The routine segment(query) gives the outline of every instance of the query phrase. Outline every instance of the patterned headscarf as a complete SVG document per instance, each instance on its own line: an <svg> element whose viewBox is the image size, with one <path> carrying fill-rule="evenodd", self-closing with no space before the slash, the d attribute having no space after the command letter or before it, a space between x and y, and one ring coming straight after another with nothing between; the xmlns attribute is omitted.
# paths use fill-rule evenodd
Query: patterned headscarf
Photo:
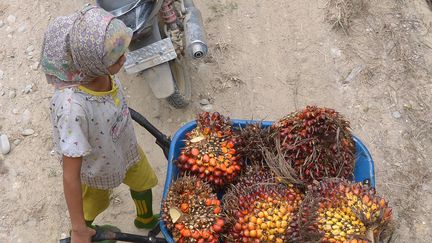
<svg viewBox="0 0 432 243"><path fill-rule="evenodd" d="M110 75L107 68L115 63L126 51L132 37L132 30L127 28L125 24L104 10L94 6L86 5L83 9L69 16L58 17L49 25L44 38L41 59L42 68L46 75L48 82L59 88L79 85L90 81L99 76Z"/></svg>

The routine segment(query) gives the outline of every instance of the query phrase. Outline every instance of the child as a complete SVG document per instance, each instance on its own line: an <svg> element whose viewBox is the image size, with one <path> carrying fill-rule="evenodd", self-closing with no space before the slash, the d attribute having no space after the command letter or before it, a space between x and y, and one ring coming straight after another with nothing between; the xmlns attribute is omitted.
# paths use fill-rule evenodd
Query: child
<svg viewBox="0 0 432 243"><path fill-rule="evenodd" d="M45 34L42 52L41 62L48 81L56 87L50 106L54 142L56 150L62 157L64 192L70 216L72 228L72 242L89 242L95 231L89 227L97 216L109 206L109 191L123 182L128 185L136 207L137 215L134 222L137 228L154 228L159 218L152 213L152 193L151 188L157 185L157 178L145 155L137 143L130 114L118 79L111 75L118 73L125 61L124 54L131 40L132 31L106 11L97 7L87 5L81 10L69 16L59 17L50 24Z"/></svg>

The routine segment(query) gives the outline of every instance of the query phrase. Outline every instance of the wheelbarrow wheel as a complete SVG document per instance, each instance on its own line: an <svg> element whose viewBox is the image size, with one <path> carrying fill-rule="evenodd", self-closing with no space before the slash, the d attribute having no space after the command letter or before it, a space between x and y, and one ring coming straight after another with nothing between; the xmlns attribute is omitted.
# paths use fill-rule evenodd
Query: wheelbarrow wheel
<svg viewBox="0 0 432 243"><path fill-rule="evenodd" d="M175 83L175 90L173 94L167 98L168 103L173 107L177 109L183 108L187 106L190 102L191 96L191 86L189 74L185 62L184 57L182 61L178 58L169 63L173 76Z"/></svg>

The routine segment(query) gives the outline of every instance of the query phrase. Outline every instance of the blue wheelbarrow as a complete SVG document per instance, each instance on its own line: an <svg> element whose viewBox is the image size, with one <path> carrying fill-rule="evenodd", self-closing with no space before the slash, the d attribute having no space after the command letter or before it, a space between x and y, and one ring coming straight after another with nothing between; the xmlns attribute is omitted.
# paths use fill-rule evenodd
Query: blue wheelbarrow
<svg viewBox="0 0 432 243"><path fill-rule="evenodd" d="M174 161L180 154L181 150L184 146L184 141L185 135L196 127L196 122L194 121L187 123L178 130L171 139L161 132L155 127L144 117L134 110L130 108L132 119L143 127L156 138L156 143L162 150L168 161L167 172L162 200L164 200L167 196L171 183L177 179L179 174L179 170L175 165ZM174 241L171 234L162 220L158 225L145 236L105 231L98 229L97 234L93 237L92 241L111 240L115 240L127 242L141 242L143 243L158 242L156 243L165 242L173 243ZM356 148L356 162L354 172L354 178L355 182L361 182L369 185L375 188L375 181L374 164L371 155L366 147L361 141L360 139L354 136L354 140ZM257 121L247 120L239 120L233 119L232 122L234 127L244 127L248 124L254 123ZM273 122L267 121L261 122L262 126L266 127L270 126ZM62 243L70 242L70 238L59 241ZM160 232L165 237L163 238L156 237Z"/></svg>

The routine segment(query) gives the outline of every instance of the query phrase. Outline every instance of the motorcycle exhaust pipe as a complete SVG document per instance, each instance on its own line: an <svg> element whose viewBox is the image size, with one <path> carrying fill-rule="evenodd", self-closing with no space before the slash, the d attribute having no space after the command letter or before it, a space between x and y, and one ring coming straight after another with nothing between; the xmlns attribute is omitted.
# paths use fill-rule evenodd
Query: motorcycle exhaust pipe
<svg viewBox="0 0 432 243"><path fill-rule="evenodd" d="M201 59L207 55L208 49L202 18L200 11L194 6L193 0L184 0L184 6L186 10L186 16L184 20L184 29L186 45L186 52L190 55L195 59Z"/></svg>

